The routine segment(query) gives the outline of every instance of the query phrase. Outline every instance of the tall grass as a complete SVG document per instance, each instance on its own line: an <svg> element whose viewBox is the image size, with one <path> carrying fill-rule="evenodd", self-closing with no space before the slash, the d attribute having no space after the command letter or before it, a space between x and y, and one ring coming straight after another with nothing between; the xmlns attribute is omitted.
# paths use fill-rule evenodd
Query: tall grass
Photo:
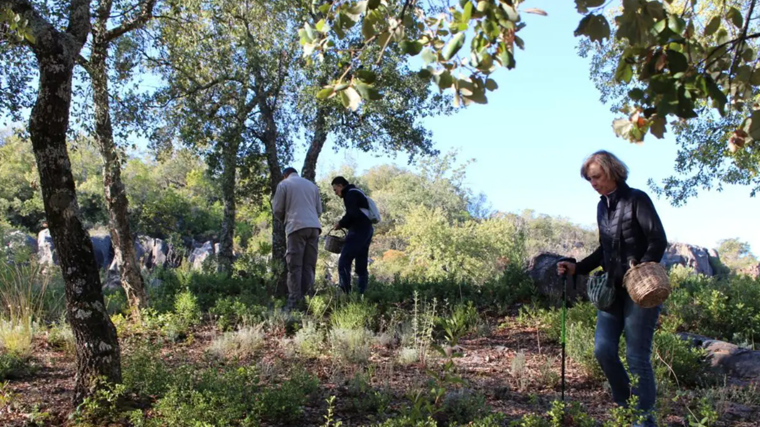
<svg viewBox="0 0 760 427"><path fill-rule="evenodd" d="M43 273L43 267L37 263L31 262L25 264L13 263L0 263L0 302L2 306L0 310L0 347L6 352L13 353L20 357L28 357L31 353L31 343L38 323L43 320L46 314L57 315L56 311L62 310L63 304L62 292L55 288L56 278L49 274Z"/></svg>

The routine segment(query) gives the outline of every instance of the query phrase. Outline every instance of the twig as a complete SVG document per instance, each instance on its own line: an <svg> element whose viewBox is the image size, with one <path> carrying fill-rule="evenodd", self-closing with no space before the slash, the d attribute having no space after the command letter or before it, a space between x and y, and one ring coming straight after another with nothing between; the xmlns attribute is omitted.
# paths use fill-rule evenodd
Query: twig
<svg viewBox="0 0 760 427"><path fill-rule="evenodd" d="M757 0L752 0L747 16L745 24L741 34L739 44L734 53L734 57L729 72L728 76L729 80L728 90L730 95L730 90L732 86L732 78L736 64L737 64L738 58L745 43L750 20Z"/></svg>

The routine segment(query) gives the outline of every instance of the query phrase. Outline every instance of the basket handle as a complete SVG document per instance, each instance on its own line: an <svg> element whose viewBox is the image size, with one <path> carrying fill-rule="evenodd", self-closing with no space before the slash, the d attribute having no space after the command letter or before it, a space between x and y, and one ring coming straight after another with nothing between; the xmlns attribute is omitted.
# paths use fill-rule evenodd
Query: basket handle
<svg viewBox="0 0 760 427"><path fill-rule="evenodd" d="M333 231L342 231L344 236L344 238L347 233L344 229L338 229L336 230L335 227L333 227L328 231L327 235L332 235L331 233L335 232Z"/></svg>
<svg viewBox="0 0 760 427"><path fill-rule="evenodd" d="M632 268L639 264L636 260L632 259L630 260L629 261L629 267Z"/></svg>

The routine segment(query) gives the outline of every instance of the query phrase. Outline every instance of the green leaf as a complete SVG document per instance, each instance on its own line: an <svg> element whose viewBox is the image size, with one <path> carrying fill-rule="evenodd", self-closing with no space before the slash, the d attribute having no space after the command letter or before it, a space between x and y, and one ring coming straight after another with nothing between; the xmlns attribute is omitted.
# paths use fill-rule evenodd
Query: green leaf
<svg viewBox="0 0 760 427"><path fill-rule="evenodd" d="M515 36L514 43L515 41L515 44L519 49L524 50L525 47L523 39L518 36Z"/></svg>
<svg viewBox="0 0 760 427"><path fill-rule="evenodd" d="M424 45L418 41L411 41L405 40L401 42L400 41L399 46L403 52L411 56L415 56L419 54L423 49Z"/></svg>
<svg viewBox="0 0 760 427"><path fill-rule="evenodd" d="M502 44L501 53L499 59L502 65L508 69L514 69L516 64L513 53L507 49L503 43Z"/></svg>
<svg viewBox="0 0 760 427"><path fill-rule="evenodd" d="M668 26L670 30L679 35L683 35L684 29L685 31L686 24L685 20L681 18L677 15L671 14L668 19Z"/></svg>
<svg viewBox="0 0 760 427"><path fill-rule="evenodd" d="M486 80L485 85L486 89L490 91L494 91L498 89L498 85L496 81L490 78Z"/></svg>
<svg viewBox="0 0 760 427"><path fill-rule="evenodd" d="M437 57L436 53L432 50L428 48L425 48L422 52L422 53L421 57L426 66L427 65L437 61Z"/></svg>
<svg viewBox="0 0 760 427"><path fill-rule="evenodd" d="M668 67L673 74L686 71L688 68L688 61L685 55L672 49L668 49L667 54Z"/></svg>
<svg viewBox="0 0 760 427"><path fill-rule="evenodd" d="M575 0L577 11L580 13L585 14L588 12L588 8L601 7L605 2L605 0Z"/></svg>
<svg viewBox="0 0 760 427"><path fill-rule="evenodd" d="M473 4L469 0L464 7L461 19L461 23L467 25L468 25L472 15Z"/></svg>
<svg viewBox="0 0 760 427"><path fill-rule="evenodd" d="M373 10L379 7L381 3L381 0L369 0L367 4L367 8L370 10Z"/></svg>
<svg viewBox="0 0 760 427"><path fill-rule="evenodd" d="M617 82L631 83L630 82L633 76L633 70L630 64L626 62L624 57L620 58L614 77Z"/></svg>
<svg viewBox="0 0 760 427"><path fill-rule="evenodd" d="M305 33L309 41L314 41L318 37L315 31L307 21L304 26Z"/></svg>
<svg viewBox="0 0 760 427"><path fill-rule="evenodd" d="M601 43L603 40L610 37L610 27L606 18L602 15L595 15L588 15L581 20L575 31L575 36L579 36L583 35L588 36L591 41L597 41Z"/></svg>
<svg viewBox="0 0 760 427"><path fill-rule="evenodd" d="M663 139L666 132L666 121L664 117L656 116L651 119L650 129L650 133L659 139Z"/></svg>
<svg viewBox="0 0 760 427"><path fill-rule="evenodd" d="M362 35L365 41L373 37L376 33L374 25L375 20L370 18L370 17L366 15L362 23Z"/></svg>
<svg viewBox="0 0 760 427"><path fill-rule="evenodd" d="M341 100L345 108L349 108L353 111L357 110L361 102L361 97L357 91L353 87L349 87L340 93Z"/></svg>
<svg viewBox="0 0 760 427"><path fill-rule="evenodd" d="M356 77L364 83L369 84L371 84L375 82L377 77L375 73L371 71L362 69L356 72Z"/></svg>
<svg viewBox="0 0 760 427"><path fill-rule="evenodd" d="M728 101L727 97L713 79L708 74L703 77L705 78L708 94L713 100L714 105L719 111L723 116L725 113L725 106Z"/></svg>
<svg viewBox="0 0 760 427"><path fill-rule="evenodd" d="M484 12L489 8L490 4L489 2L484 0L480 0L477 4L477 11L482 12Z"/></svg>
<svg viewBox="0 0 760 427"><path fill-rule="evenodd" d="M663 94L669 92L673 86L673 81L668 75L664 74L659 74L654 76L650 80L650 86L653 91L658 94Z"/></svg>
<svg viewBox="0 0 760 427"><path fill-rule="evenodd" d="M659 20L661 21L656 22L653 28L656 33L662 33L667 27L668 21L665 19Z"/></svg>
<svg viewBox="0 0 760 427"><path fill-rule="evenodd" d="M352 20L356 22L360 17L360 16L366 12L368 3L367 1L360 1L355 3L349 7L345 8L344 10L347 15L352 18Z"/></svg>
<svg viewBox="0 0 760 427"><path fill-rule="evenodd" d="M710 36L714 34L720 27L721 23L721 18L718 16L714 16L709 22L706 26L704 31L704 35L706 36Z"/></svg>
<svg viewBox="0 0 760 427"><path fill-rule="evenodd" d="M431 76L432 78L432 73L429 69L425 68L422 69L417 72L418 77L419 77L423 79L430 79Z"/></svg>
<svg viewBox="0 0 760 427"><path fill-rule="evenodd" d="M460 50L463 45L465 41L465 33L458 33L448 43L443 50L442 54L442 58L447 61L451 59Z"/></svg>
<svg viewBox="0 0 760 427"><path fill-rule="evenodd" d="M518 13L516 9L512 6L504 2L500 2L501 6L503 10L506 14L507 15L507 19L512 22L518 22L520 18Z"/></svg>
<svg viewBox="0 0 760 427"><path fill-rule="evenodd" d="M368 100L379 100L383 99L383 95L375 88L369 85L362 83L358 83L355 85L356 89L363 99Z"/></svg>
<svg viewBox="0 0 760 427"><path fill-rule="evenodd" d="M757 69L752 72L752 74L750 78L750 83L754 86L759 86L760 84L760 69Z"/></svg>
<svg viewBox="0 0 760 427"><path fill-rule="evenodd" d="M729 19L735 27L740 28L742 28L743 24L743 17L740 11L734 7L731 7L726 15L727 19Z"/></svg>
<svg viewBox="0 0 760 427"><path fill-rule="evenodd" d="M760 141L760 110L753 110L750 120L749 128L747 132L755 141Z"/></svg>
<svg viewBox="0 0 760 427"><path fill-rule="evenodd" d="M628 94L629 98L635 101L639 101L643 99L645 95L645 93L642 89L635 88L628 92Z"/></svg>
<svg viewBox="0 0 760 427"><path fill-rule="evenodd" d="M319 91L316 96L318 100L322 100L326 99L330 96L335 92L335 88L331 86L323 89Z"/></svg>
<svg viewBox="0 0 760 427"><path fill-rule="evenodd" d="M441 90L445 90L451 87L453 83L453 79L449 71L444 71L439 74L435 75L434 79L438 85Z"/></svg>

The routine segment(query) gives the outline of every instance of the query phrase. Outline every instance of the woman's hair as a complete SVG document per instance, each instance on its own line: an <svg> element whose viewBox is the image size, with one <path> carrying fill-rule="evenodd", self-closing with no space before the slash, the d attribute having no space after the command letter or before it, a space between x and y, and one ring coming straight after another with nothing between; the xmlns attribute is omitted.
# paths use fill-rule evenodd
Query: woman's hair
<svg viewBox="0 0 760 427"><path fill-rule="evenodd" d="M342 176L338 176L333 179L331 185L339 185L348 186L349 184L347 180L343 177Z"/></svg>
<svg viewBox="0 0 760 427"><path fill-rule="evenodd" d="M588 170L591 163L597 163L600 167L608 177L618 183L625 183L628 177L628 167L617 157L613 154L604 150L600 150L588 157L584 162L581 169L581 176L585 179L589 181Z"/></svg>

